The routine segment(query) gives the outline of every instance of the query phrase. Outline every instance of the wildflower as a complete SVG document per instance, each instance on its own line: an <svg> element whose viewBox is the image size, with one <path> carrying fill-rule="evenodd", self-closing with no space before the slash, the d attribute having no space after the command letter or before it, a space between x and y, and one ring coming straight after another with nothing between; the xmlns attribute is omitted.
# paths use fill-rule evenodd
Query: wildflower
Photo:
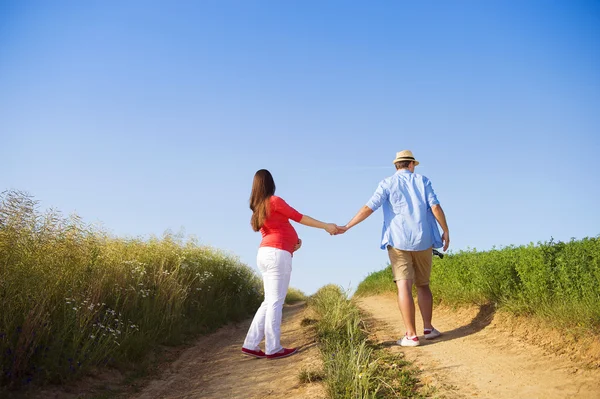
<svg viewBox="0 0 600 399"><path fill-rule="evenodd" d="M95 339L96 337L96 336L92 334L91 336L90 334L90 338L92 339Z"/></svg>

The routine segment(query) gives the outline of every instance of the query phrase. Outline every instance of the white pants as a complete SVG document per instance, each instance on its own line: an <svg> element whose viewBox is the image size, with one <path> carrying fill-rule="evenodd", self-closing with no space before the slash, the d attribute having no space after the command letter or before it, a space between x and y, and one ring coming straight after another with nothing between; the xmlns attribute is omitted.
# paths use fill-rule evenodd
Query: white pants
<svg viewBox="0 0 600 399"><path fill-rule="evenodd" d="M290 280L292 268L292 256L290 252L284 250L268 247L261 247L258 252L257 259L257 265L263 276L265 299L257 311L247 334L243 347L250 350L259 350L259 345L265 337L266 345L265 353L268 355L276 353L283 349L280 343L280 329L282 317L282 310Z"/></svg>

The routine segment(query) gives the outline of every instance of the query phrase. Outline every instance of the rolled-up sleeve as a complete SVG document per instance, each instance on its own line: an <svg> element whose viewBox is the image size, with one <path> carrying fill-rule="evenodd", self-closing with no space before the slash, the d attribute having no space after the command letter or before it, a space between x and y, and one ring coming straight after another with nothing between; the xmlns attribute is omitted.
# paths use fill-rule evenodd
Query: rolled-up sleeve
<svg viewBox="0 0 600 399"><path fill-rule="evenodd" d="M388 191L386 190L382 180L379 184L375 192L371 198L367 203L366 206L370 208L372 211L376 211L383 203L388 197Z"/></svg>
<svg viewBox="0 0 600 399"><path fill-rule="evenodd" d="M280 213L289 219L298 222L302 219L303 215L289 205L282 199L280 197L276 197L273 202L274 210Z"/></svg>
<svg viewBox="0 0 600 399"><path fill-rule="evenodd" d="M436 195L434 191L430 180L426 178L425 187L425 196L428 204L430 208L434 206L439 204L439 202Z"/></svg>

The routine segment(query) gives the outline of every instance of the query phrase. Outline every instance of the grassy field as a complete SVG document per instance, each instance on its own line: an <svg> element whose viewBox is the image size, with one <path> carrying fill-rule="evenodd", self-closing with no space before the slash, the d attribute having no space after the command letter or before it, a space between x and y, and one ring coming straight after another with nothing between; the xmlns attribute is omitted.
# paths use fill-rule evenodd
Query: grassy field
<svg viewBox="0 0 600 399"><path fill-rule="evenodd" d="M452 304L493 303L499 307L517 314L539 316L566 330L598 333L600 326L600 238L586 238L567 242L547 242L518 247L514 246L488 251L463 251L446 256L442 259L434 258L431 285L436 301ZM392 280L391 269L389 267L367 277L357 288L356 295L369 295L384 292L395 292L396 288Z"/></svg>
<svg viewBox="0 0 600 399"><path fill-rule="evenodd" d="M97 367L127 365L140 359L157 344L174 344L182 342L190 334L209 331L231 320L239 320L253 314L262 299L262 283L250 269L231 256L169 234L149 240L115 238L100 229L85 225L76 215L66 218L57 212L39 213L31 197L15 192L5 192L0 199L0 351L0 390L48 382L58 383L75 378Z"/></svg>
<svg viewBox="0 0 600 399"><path fill-rule="evenodd" d="M416 390L417 380L407 363L400 356L387 353L382 349L378 349L368 339L366 329L358 309L342 290L339 286L329 285L322 288L309 299L309 304L318 316L315 326L317 338L324 362L324 372L302 370L301 381L310 380L312 374L325 381L329 397L339 399L396 398L422 397Z"/></svg>

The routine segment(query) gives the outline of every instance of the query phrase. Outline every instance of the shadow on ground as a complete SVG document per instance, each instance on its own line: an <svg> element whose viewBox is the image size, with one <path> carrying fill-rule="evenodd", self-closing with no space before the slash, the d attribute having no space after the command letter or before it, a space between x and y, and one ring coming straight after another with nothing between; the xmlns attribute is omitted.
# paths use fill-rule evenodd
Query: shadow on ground
<svg viewBox="0 0 600 399"><path fill-rule="evenodd" d="M421 346L428 345L460 338L478 333L490 325L494 318L496 311L494 304L485 304L480 306L477 315L466 325L447 331L442 331L442 336L434 340L421 340ZM376 347L388 347L397 345L397 341L384 341L376 344Z"/></svg>

